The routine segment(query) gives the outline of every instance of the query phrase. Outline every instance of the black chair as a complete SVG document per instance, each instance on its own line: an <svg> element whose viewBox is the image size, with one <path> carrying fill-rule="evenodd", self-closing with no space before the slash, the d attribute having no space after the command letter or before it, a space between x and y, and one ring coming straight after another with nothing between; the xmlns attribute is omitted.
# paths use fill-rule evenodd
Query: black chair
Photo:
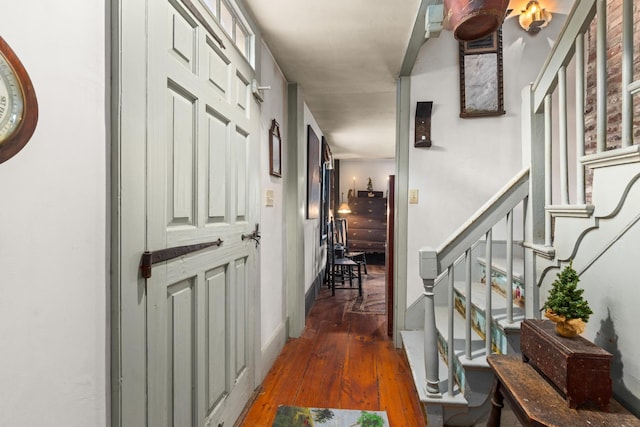
<svg viewBox="0 0 640 427"><path fill-rule="evenodd" d="M357 279L357 288L361 297L362 295L362 279L361 264L351 259L344 256L344 247L340 244L336 242L336 228L334 222L330 221L328 229L327 264L327 274L328 284L332 291L332 295L335 295L335 289L355 289L353 285L354 279ZM349 281L349 286L345 285L347 280Z"/></svg>
<svg viewBox="0 0 640 427"><path fill-rule="evenodd" d="M344 257L349 258L358 263L362 266L364 270L364 274L368 274L367 270L366 257L365 252L361 251L352 251L349 249L348 238L348 221L344 218L337 218L336 220L337 242L344 247Z"/></svg>

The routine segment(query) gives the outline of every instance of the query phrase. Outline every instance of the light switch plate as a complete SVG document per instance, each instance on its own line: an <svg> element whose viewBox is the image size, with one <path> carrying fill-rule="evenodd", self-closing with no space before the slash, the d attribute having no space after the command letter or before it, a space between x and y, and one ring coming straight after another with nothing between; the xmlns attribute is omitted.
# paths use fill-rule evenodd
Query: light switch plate
<svg viewBox="0 0 640 427"><path fill-rule="evenodd" d="M273 207L274 205L274 191L271 189L267 189L266 192L265 198L266 200L265 205L268 207Z"/></svg>
<svg viewBox="0 0 640 427"><path fill-rule="evenodd" d="M419 197L419 193L418 189L410 189L409 192L409 204L418 204Z"/></svg>

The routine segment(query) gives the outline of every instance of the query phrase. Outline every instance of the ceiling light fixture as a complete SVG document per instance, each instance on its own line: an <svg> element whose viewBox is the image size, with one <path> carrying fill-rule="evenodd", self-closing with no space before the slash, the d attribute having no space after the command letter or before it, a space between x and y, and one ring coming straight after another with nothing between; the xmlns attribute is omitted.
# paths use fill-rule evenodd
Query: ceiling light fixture
<svg viewBox="0 0 640 427"><path fill-rule="evenodd" d="M552 19L552 14L545 9L541 7L538 1L533 0L528 3L525 10L523 10L519 16L519 24L524 30L532 34L537 34L543 28L547 26Z"/></svg>

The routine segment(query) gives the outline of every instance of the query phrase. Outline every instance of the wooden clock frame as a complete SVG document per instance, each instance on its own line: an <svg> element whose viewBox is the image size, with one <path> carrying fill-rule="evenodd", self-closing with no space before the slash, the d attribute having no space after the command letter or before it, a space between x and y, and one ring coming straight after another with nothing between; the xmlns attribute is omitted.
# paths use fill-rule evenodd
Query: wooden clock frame
<svg viewBox="0 0 640 427"><path fill-rule="evenodd" d="M0 38L0 55L2 55L12 69L20 86L22 92L24 105L23 114L20 125L16 129L6 140L0 142L0 164L11 158L19 152L29 141L35 130L38 119L38 107L36 95L30 78L26 70L14 52L1 36Z"/></svg>

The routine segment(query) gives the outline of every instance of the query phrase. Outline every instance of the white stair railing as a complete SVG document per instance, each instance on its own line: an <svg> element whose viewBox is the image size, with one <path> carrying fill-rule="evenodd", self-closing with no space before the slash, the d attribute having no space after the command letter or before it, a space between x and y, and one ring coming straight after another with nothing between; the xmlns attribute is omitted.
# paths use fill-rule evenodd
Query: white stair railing
<svg viewBox="0 0 640 427"><path fill-rule="evenodd" d="M544 147L544 162L530 165L532 176L544 177L544 181L532 180L533 185L540 185L544 193L543 200L533 200L534 204L543 203L545 211L544 230L533 235L544 235L543 242L528 242L535 245L542 244L548 248L552 248L552 216L589 217L594 207L586 204L585 189L585 110L587 89L585 75L586 66L585 34L596 18L596 100L596 153L602 153L611 148L607 146L608 103L607 46L607 0L582 0L575 3L559 39L536 81L530 88L530 122L522 127L531 129L531 135L524 135L523 141L524 147ZM621 97L622 107L621 130L622 148L633 146L633 96L640 93L640 81L633 81L634 46L633 0L623 0L622 11L623 17L622 40L622 90ZM570 101L567 96L567 69L571 63L575 66L575 117L568 117ZM575 122L575 158L569 160L569 130L571 121ZM558 147L558 170L553 170L552 147ZM571 192L569 186L569 170L575 168L575 189ZM559 184L559 194L554 194L553 181ZM557 111L553 111L552 99L557 99ZM572 201L569 193L574 194ZM554 130L554 118L557 122Z"/></svg>
<svg viewBox="0 0 640 427"><path fill-rule="evenodd" d="M423 248L419 251L420 261L420 273L424 284L425 318L424 328L426 387L427 396L440 397L438 366L437 328L435 316L435 300L434 287L437 280L444 273L448 273L448 325L449 323L447 362L449 367L448 394L453 394L454 339L453 335L454 309L454 264L461 256L465 256L466 283L465 281L466 295L465 354L468 359L472 359L471 342L471 249L482 237L486 238L486 277L485 354L490 354L492 350L491 331L491 296L492 234L493 227L501 221L506 219L507 227L507 269L512 272L513 256L513 210L527 198L529 186L529 170L525 169L520 172L500 191L482 207L438 249ZM512 287L507 285L507 301L512 301ZM513 321L512 314L508 321Z"/></svg>

